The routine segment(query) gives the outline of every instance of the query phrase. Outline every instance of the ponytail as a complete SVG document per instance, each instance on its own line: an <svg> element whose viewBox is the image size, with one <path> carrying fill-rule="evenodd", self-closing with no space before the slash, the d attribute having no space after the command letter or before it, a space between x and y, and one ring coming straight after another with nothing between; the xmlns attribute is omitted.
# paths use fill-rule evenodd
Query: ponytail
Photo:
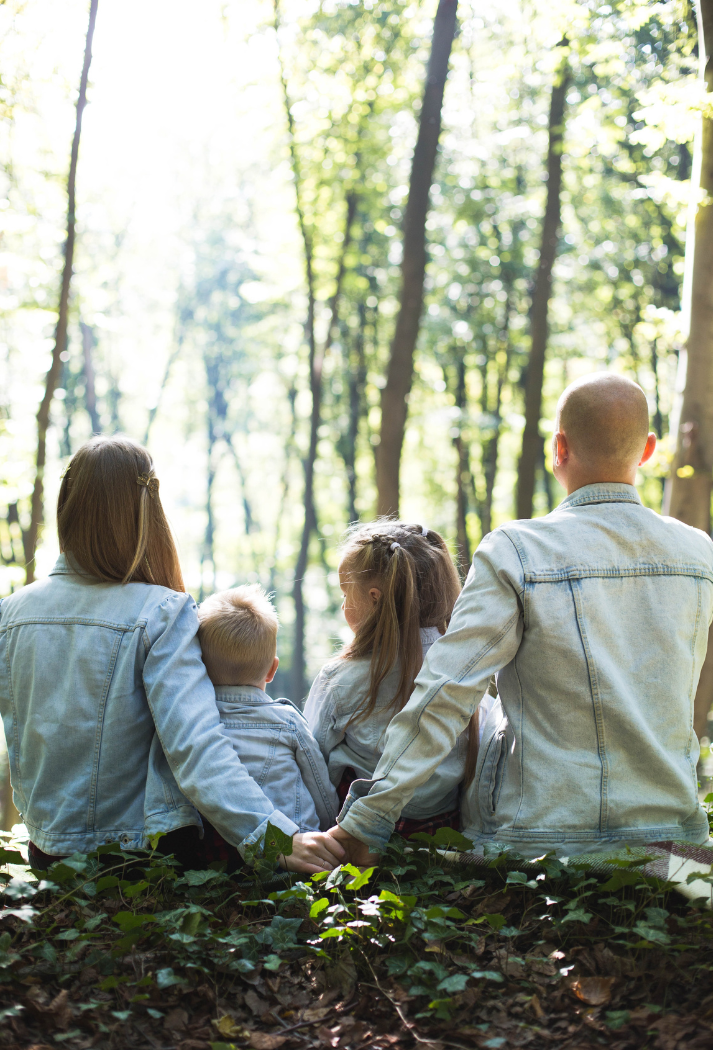
<svg viewBox="0 0 713 1050"><path fill-rule="evenodd" d="M363 705L354 716L355 721L365 720L374 712L381 684L399 663L399 683L389 706L396 712L403 708L410 696L423 662L420 628L437 626L443 634L447 628L455 601L460 591L460 582L448 549L440 535L421 526L382 520L352 531L343 550L342 566L350 580L366 587L376 586L382 592L372 612L356 631L354 639L341 654L344 659L371 657L369 689Z"/></svg>

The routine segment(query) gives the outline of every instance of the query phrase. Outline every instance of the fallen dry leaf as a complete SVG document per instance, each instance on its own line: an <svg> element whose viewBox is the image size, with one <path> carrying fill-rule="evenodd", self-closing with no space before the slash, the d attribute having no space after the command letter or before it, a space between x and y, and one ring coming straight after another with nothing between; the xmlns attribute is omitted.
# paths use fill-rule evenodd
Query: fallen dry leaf
<svg viewBox="0 0 713 1050"><path fill-rule="evenodd" d="M616 978L612 977L582 977L571 983L571 989L580 1000L588 1004L597 1006L606 1004L611 1000L612 987L615 982Z"/></svg>
<svg viewBox="0 0 713 1050"><path fill-rule="evenodd" d="M254 1015L261 1016L268 1011L269 1007L268 1003L258 995L256 993L252 988L245 994L244 999L245 1003Z"/></svg>
<svg viewBox="0 0 713 1050"><path fill-rule="evenodd" d="M226 1014L221 1017L217 1020L213 1020L212 1024L220 1035L230 1038L239 1038L244 1039L248 1038L251 1034L247 1029L240 1025L230 1016Z"/></svg>
<svg viewBox="0 0 713 1050"><path fill-rule="evenodd" d="M313 1022L322 1021L330 1011L332 1007L316 1007L314 1008L308 1008L303 1011L302 1016L302 1021Z"/></svg>
<svg viewBox="0 0 713 1050"><path fill-rule="evenodd" d="M188 1014L183 1008L175 1008L166 1015L163 1021L163 1026L172 1031L181 1031L186 1028L188 1021Z"/></svg>
<svg viewBox="0 0 713 1050"><path fill-rule="evenodd" d="M538 1020L539 1020L545 1016L545 1012L542 1007L537 995L533 995L529 1003L530 1007Z"/></svg>
<svg viewBox="0 0 713 1050"><path fill-rule="evenodd" d="M284 1044L289 1037L278 1033L271 1033L251 1032L249 1036L250 1046L256 1050L276 1050Z"/></svg>

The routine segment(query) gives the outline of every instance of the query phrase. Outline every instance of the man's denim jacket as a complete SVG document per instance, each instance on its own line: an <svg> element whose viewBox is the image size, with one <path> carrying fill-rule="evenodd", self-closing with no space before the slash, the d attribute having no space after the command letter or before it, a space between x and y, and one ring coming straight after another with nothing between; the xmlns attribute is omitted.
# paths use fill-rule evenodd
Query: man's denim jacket
<svg viewBox="0 0 713 1050"><path fill-rule="evenodd" d="M334 825L339 806L336 792L330 781L326 763L302 713L288 699L274 699L261 689L250 686L217 686L216 699L222 725L241 761L259 786L280 812L286 815L298 825L301 832L327 830Z"/></svg>
<svg viewBox="0 0 713 1050"><path fill-rule="evenodd" d="M191 596L154 585L104 583L72 571L61 555L50 576L19 591L0 603L0 706L8 747L14 801L36 846L52 856L89 851L104 843L118 841L126 848L147 845L149 836L188 825L201 826L198 808L229 842L242 849L263 837L269 820L290 836L298 831L297 824L276 808L244 768L221 726L213 688L201 659L196 608Z"/></svg>
<svg viewBox="0 0 713 1050"><path fill-rule="evenodd" d="M338 785L346 768L353 768L358 778L371 778L384 750L386 730L394 714L391 705L398 686L400 668L398 663L381 684L374 711L365 721L356 717L364 704L369 690L370 658L348 659L337 657L324 666L314 681L303 712L327 762L332 784ZM467 748L467 734L463 734L426 783L419 786L404 809L403 817L415 819L428 819L458 808L460 783L464 774ZM440 635L436 626L419 630L424 656Z"/></svg>
<svg viewBox="0 0 713 1050"><path fill-rule="evenodd" d="M385 751L372 780L355 781L339 820L344 829L378 849L386 842L403 807L446 756L482 698L491 675L496 672L505 717L499 729L486 730L473 788L478 800L471 826L463 831L478 844L495 841L526 851L570 853L625 843L675 839L701 843L708 838L707 818L698 800L696 770L699 748L693 729L693 703L713 613L713 543L704 533L644 508L633 486L597 483L577 490L546 518L509 522L481 542L448 630L430 649L410 701L389 725Z"/></svg>

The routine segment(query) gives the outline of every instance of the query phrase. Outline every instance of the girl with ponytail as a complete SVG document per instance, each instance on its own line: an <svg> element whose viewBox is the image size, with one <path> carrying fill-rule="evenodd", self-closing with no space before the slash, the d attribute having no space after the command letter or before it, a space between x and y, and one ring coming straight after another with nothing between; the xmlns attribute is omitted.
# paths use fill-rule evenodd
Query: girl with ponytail
<svg viewBox="0 0 713 1050"><path fill-rule="evenodd" d="M446 630L461 587L457 572L442 536L424 526L384 519L351 529L340 554L339 576L344 598L342 609L354 637L339 655L324 666L314 682L304 712L328 764L330 777L343 803L353 779L371 779L382 754L388 725L408 700L428 649ZM449 756L425 785L417 789L394 830L405 837L418 831L434 832L438 827L459 827L460 784L472 780L475 769L479 736L477 713Z"/></svg>

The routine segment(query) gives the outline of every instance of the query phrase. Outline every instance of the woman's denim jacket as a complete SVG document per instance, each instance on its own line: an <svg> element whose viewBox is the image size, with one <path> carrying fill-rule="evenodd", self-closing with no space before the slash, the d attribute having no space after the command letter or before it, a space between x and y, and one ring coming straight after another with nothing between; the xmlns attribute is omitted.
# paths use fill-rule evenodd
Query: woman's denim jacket
<svg viewBox="0 0 713 1050"><path fill-rule="evenodd" d="M399 666L395 667L381 685L374 710L367 720L360 720L357 716L368 696L370 669L370 658L346 659L336 657L324 666L314 681L304 710L305 716L327 762L332 783L338 785L346 768L351 767L359 778L372 778L384 749L386 731L394 714L391 704L398 686ZM458 806L459 786L464 774L467 746L467 734L462 734L428 780L416 789L403 811L404 818L428 819L453 810ZM437 627L421 628L421 639L424 656L440 635Z"/></svg>
<svg viewBox="0 0 713 1050"><path fill-rule="evenodd" d="M126 848L147 845L149 836L187 825L201 826L198 808L229 842L242 849L263 837L268 820L291 836L299 830L295 822L277 810L246 770L220 725L214 690L201 659L196 608L191 596L154 585L104 583L72 571L61 555L49 577L17 592L0 603L0 706L8 747L14 801L36 846L52 856L88 851L117 840Z"/></svg>
<svg viewBox="0 0 713 1050"><path fill-rule="evenodd" d="M496 672L504 715L499 726L486 726L470 802L471 824L463 831L477 843L498 842L526 851L571 853L619 844L674 839L700 843L708 839L708 822L698 799L696 769L700 749L693 728L693 703L713 614L713 542L702 532L643 508L634 487L621 484L595 484L578 489L547 517L508 523L487 536L480 545L448 630L430 649L410 701L389 725L384 753L372 779L354 783L339 821L346 830L377 848L385 844L404 805L438 768L482 698L491 675Z"/></svg>
<svg viewBox="0 0 713 1050"><path fill-rule="evenodd" d="M336 792L330 781L325 761L302 713L287 699L274 699L261 689L250 686L217 686L216 699L223 728L245 767L276 808L296 823L301 832L327 830L334 825L339 806Z"/></svg>

